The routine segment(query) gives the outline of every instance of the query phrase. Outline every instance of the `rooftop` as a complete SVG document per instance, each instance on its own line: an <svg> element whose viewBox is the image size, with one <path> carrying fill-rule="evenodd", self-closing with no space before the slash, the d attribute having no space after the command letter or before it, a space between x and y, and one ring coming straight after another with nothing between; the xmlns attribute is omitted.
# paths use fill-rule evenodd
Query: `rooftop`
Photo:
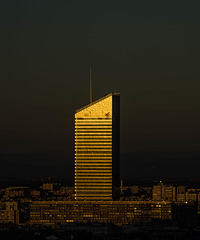
<svg viewBox="0 0 200 240"><path fill-rule="evenodd" d="M76 109L76 113L81 111L86 108L88 108L88 107L93 105L94 104L95 104L100 101L102 101L102 100L114 95L118 96L121 94L117 92L113 92L108 94L107 94L103 97L94 101L91 103L77 110Z"/></svg>

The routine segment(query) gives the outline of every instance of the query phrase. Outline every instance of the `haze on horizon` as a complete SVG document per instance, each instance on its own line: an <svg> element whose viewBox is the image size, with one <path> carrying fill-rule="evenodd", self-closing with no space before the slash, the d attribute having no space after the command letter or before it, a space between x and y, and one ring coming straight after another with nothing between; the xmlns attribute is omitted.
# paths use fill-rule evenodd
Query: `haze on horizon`
<svg viewBox="0 0 200 240"><path fill-rule="evenodd" d="M200 86L199 56L200 52L200 28L199 1L133 1L78 1L50 0L46 1L32 0L27 1L21 0L1 0L0 5L0 24L1 28L0 49L0 78L1 82L0 93L1 100L0 141L0 176L35 177L57 176L72 180L74 165L74 114L76 110L89 103L89 67L92 63L94 99L98 99L106 93L118 91L121 95L121 178L153 177L158 178L169 177L182 178L199 177L200 159L200 112L199 108L200 104L199 90Z"/></svg>

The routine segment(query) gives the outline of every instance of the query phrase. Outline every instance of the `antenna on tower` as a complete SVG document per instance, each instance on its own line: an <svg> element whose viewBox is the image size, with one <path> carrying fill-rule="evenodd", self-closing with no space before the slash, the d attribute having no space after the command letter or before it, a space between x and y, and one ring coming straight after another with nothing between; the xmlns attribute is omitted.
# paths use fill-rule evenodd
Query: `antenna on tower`
<svg viewBox="0 0 200 240"><path fill-rule="evenodd" d="M90 67L90 103L92 103L93 99L92 85L92 77L91 64Z"/></svg>

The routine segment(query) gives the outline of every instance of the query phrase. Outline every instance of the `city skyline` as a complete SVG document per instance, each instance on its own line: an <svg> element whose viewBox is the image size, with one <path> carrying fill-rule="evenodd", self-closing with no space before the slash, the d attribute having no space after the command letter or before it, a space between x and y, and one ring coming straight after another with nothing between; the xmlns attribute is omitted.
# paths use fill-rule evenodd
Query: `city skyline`
<svg viewBox="0 0 200 240"><path fill-rule="evenodd" d="M19 177L62 177L70 180L73 178L74 124L74 111L89 102L89 65L92 64L92 68L94 92L94 100L109 92L119 91L122 95L121 104L121 175L123 179L144 178L198 178L200 165L200 142L199 138L200 130L199 126L200 114L199 107L200 103L199 90L200 86L198 61L200 52L199 41L199 33L200 17L198 11L200 4L197 0L192 2L187 1L162 3L158 1L152 4L148 1L121 3L117 1L94 3L79 1L75 4L61 0L44 2L31 0L26 3L19 1L0 1L0 21L2 32L0 42L1 118L0 133L0 159L1 163L0 176Z"/></svg>

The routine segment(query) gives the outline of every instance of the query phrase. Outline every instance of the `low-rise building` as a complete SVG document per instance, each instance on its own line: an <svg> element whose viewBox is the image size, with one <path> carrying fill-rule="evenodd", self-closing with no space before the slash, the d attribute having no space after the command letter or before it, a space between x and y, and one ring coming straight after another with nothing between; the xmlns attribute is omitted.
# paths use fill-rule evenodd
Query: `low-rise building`
<svg viewBox="0 0 200 240"><path fill-rule="evenodd" d="M41 224L46 225L65 224L68 222L80 222L84 223L89 222L95 222L106 223L110 222L114 224L119 225L129 224L137 222L141 222L157 218L158 219L171 219L171 203L167 202L143 201L32 201L30 208L30 224Z"/></svg>

